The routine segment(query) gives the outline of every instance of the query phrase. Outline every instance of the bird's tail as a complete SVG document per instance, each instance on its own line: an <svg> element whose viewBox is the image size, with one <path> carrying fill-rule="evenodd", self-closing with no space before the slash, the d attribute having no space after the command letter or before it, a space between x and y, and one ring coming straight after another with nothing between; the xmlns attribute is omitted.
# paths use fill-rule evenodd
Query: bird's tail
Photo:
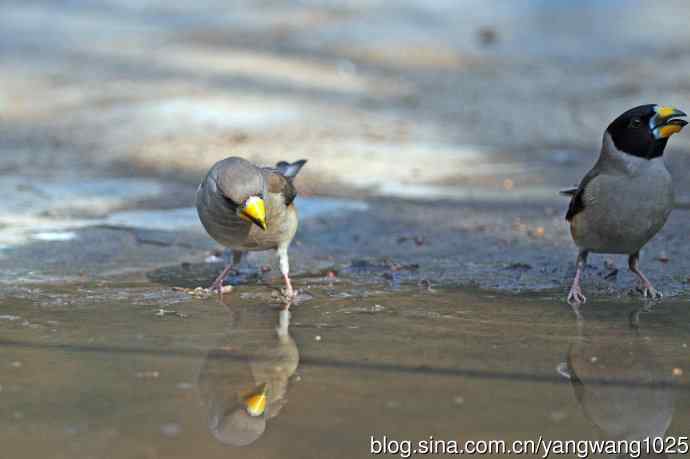
<svg viewBox="0 0 690 459"><path fill-rule="evenodd" d="M284 177L293 178L297 176L303 166L306 164L307 160L303 159L290 163L285 161L281 161L276 164L276 167Z"/></svg>
<svg viewBox="0 0 690 459"><path fill-rule="evenodd" d="M572 188L568 188L560 190L559 193L560 194L564 196L572 196L576 194L579 188L580 187L570 187Z"/></svg>

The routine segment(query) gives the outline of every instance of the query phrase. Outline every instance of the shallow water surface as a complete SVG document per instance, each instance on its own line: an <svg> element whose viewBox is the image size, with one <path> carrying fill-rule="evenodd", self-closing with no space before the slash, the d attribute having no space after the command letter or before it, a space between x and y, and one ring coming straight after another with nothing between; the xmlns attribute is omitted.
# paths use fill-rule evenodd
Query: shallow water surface
<svg viewBox="0 0 690 459"><path fill-rule="evenodd" d="M468 439L535 440L540 434L546 439L640 438L649 435L686 435L690 424L689 367L690 320L686 303L666 301L647 309L638 301L587 304L579 321L559 296L511 297L455 290L428 291L406 286L395 292L364 290L339 281L333 285L316 280L301 284L314 298L286 309L273 301L267 286L241 286L223 298L198 299L153 285L117 285L8 289L3 294L0 361L0 438L4 457L251 458L367 457L371 435L399 440L446 439L460 442ZM262 415L251 417L242 401L266 388L266 404Z"/></svg>

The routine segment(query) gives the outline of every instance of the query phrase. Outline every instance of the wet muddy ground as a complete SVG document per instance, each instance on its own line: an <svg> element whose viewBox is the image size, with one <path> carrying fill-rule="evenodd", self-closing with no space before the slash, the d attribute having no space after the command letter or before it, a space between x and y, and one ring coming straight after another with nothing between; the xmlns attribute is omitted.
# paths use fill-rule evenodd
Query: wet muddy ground
<svg viewBox="0 0 690 459"><path fill-rule="evenodd" d="M372 433L403 439L530 439L539 433L551 439L687 434L690 265L690 144L685 131L672 139L665 158L674 178L677 206L665 227L642 253L642 267L666 298L656 305L642 303L623 258L592 255L583 286L589 298L579 321L564 301L576 255L564 218L567 202L557 191L577 183L594 161L604 126L624 109L646 102L671 103L690 111L688 3L670 0L661 8L639 1L530 2L418 1L183 2L114 0L102 1L4 1L0 7L0 195L0 443L21 457L228 457L364 457ZM251 253L225 299L192 296L185 290L208 285L222 268L222 250L204 232L192 207L196 186L210 164L228 155L241 155L261 163L308 158L298 182L301 225L290 251L291 271L301 295L288 314L280 306L278 269L270 253ZM236 397L269 382L268 419L236 431Z"/></svg>
<svg viewBox="0 0 690 459"><path fill-rule="evenodd" d="M201 264L216 247L204 235L191 209L194 189L210 164L233 153L264 163L304 157L310 160L297 184L303 196L340 197L353 202L326 211L307 201L297 203L306 214L292 251L293 271L300 276L330 271L358 273L366 280L379 279L390 265L402 265L401 279L414 283L475 286L506 291L566 291L576 255L563 217L567 203L556 191L576 183L593 163L604 126L625 108L649 101L683 105L688 99L687 71L690 67L685 29L678 22L688 6L673 0L663 10L641 3L625 8L619 1L572 3L531 1L519 7L500 1L491 7L475 2L401 2L393 6L377 2L238 2L232 7L210 0L201 8L186 3L110 1L98 5L77 1L4 2L0 23L0 172L0 188L6 200L0 211L0 277L10 283L160 278L159 273L183 267L206 271ZM688 294L687 210L690 206L690 145L684 132L672 140L666 157L675 180L677 209L666 228L643 252L643 268L666 295ZM634 284L625 269L612 277L614 260L592 256L587 291L624 298ZM249 262L255 267L269 263L261 256ZM656 33L649 33L644 21L654 21Z"/></svg>
<svg viewBox="0 0 690 459"><path fill-rule="evenodd" d="M229 457L367 457L370 435L401 440L537 439L641 438L647 435L683 435L690 419L688 303L668 300L660 307L643 310L638 303L596 302L578 319L556 296L494 295L479 291L441 289L431 292L408 288L395 292L315 279L304 280L313 298L287 310L272 300L263 287L248 287L240 294L202 300L151 285L115 284L108 287L21 288L3 297L0 397L4 406L0 432L4 450L20 452L26 457ZM265 417L244 422L235 420L238 396L267 383L270 389Z"/></svg>

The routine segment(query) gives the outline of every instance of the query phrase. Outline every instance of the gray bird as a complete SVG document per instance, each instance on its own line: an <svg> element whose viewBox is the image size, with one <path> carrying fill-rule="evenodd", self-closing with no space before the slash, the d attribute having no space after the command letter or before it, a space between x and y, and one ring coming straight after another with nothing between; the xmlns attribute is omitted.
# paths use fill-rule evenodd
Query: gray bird
<svg viewBox="0 0 690 459"><path fill-rule="evenodd" d="M198 188L196 196L196 206L200 220L209 235L219 243L233 251L233 262L229 263L209 288L213 290L222 291L223 280L230 270L241 261L243 252L275 249L279 258L281 272L285 281L287 297L293 297L294 293L289 276L288 248L298 228L298 214L293 202L297 195L293 180L307 160L301 160L291 163L281 161L274 167L259 167L244 159L237 157L229 157L214 164Z"/></svg>
<svg viewBox="0 0 690 459"><path fill-rule="evenodd" d="M254 307L235 309L237 323L227 329L225 335L207 355L198 377L199 394L207 412L208 427L215 438L223 444L234 446L244 446L256 442L263 434L269 421L276 418L287 404L292 377L299 366L299 349L289 332L290 314L289 304L279 311L277 327L273 328L275 324L275 315L258 314ZM271 323L266 322L270 316Z"/></svg>
<svg viewBox="0 0 690 459"><path fill-rule="evenodd" d="M639 332L639 314L649 312L647 308L641 308L630 315L630 321L619 322L613 321L595 322L588 328L583 321L578 323L577 333L568 352L567 361L558 366L558 371L570 380L575 396L587 418L596 427L601 439L617 441L640 442L646 438L664 437L672 423L676 393L670 386L673 382L668 360L662 361L658 358L663 355L653 338Z"/></svg>
<svg viewBox="0 0 690 459"><path fill-rule="evenodd" d="M605 131L599 158L594 166L585 176L578 187L561 191L572 198L565 218L570 224L571 234L579 250L576 264L577 269L568 297L569 304L585 303L586 299L582 292L580 281L589 252L600 253L629 254L629 268L640 280L642 294L646 297L659 298L662 294L655 289L639 268L639 251L664 225L671 211L673 204L672 180L662 157L670 136L680 131L688 122L677 118L687 115L674 107L655 105L643 105L627 111L614 120Z"/></svg>

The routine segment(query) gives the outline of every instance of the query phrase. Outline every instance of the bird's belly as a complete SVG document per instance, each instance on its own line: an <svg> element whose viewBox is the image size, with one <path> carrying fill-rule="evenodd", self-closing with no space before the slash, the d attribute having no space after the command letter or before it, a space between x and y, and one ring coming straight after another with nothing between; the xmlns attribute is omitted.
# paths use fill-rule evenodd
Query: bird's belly
<svg viewBox="0 0 690 459"><path fill-rule="evenodd" d="M646 176L633 178L602 180L591 193L585 193L585 209L576 215L571 223L571 231L576 244L580 247L594 252L631 254L639 250L662 228L670 213L673 199L671 182L657 178L651 180Z"/></svg>

